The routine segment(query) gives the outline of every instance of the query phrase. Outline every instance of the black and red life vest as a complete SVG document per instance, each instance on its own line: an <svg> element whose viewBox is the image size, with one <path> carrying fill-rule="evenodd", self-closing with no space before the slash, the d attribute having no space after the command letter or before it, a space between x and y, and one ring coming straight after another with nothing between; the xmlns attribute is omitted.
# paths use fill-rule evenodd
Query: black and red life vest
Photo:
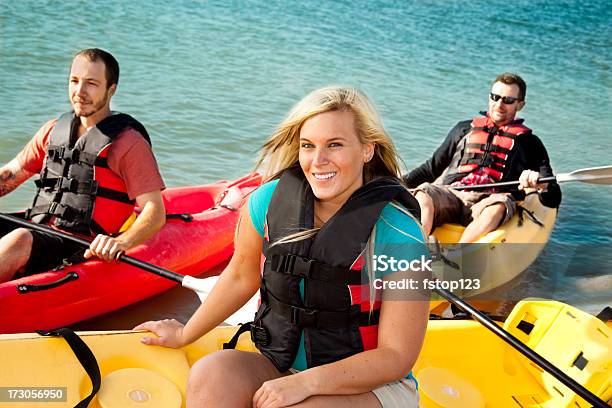
<svg viewBox="0 0 612 408"><path fill-rule="evenodd" d="M55 226L68 231L92 236L99 233L109 235L117 233L125 222L133 214L135 202L128 197L126 185L119 175L110 170L107 160L109 149L115 137L128 127L135 129L150 143L149 135L143 125L129 115L114 112L77 138L76 133L80 120L72 111L59 118L49 137L45 164L36 183L38 189L32 205L26 213L28 218L37 223L45 223L52 221Z"/></svg>
<svg viewBox="0 0 612 408"><path fill-rule="evenodd" d="M303 333L308 368L336 361L354 354L377 346L380 301L375 302L371 310L369 295L370 284L363 268L363 251L383 208L393 199L412 213L416 219L420 219L420 210L417 202L396 178L384 177L375 179L356 190L338 212L324 224L314 237L295 242L272 245L278 240L296 232L312 229L314 225L314 195L300 168L294 167L284 171L273 194L267 214L267 234L269 238L264 244L265 260L261 285L261 305L251 326L252 339L262 354L269 358L280 372L287 371L295 360ZM300 295L300 285L303 281L304 299Z"/></svg>
<svg viewBox="0 0 612 408"><path fill-rule="evenodd" d="M453 179L457 180L462 175L466 175L480 169L498 183L507 171L507 163L509 155L516 143L515 138L520 135L531 133L531 129L523 125L523 119L517 119L510 123L500 127L496 126L489 116L474 118L471 124L471 129L458 144L455 155L451 161L449 168L453 174Z"/></svg>

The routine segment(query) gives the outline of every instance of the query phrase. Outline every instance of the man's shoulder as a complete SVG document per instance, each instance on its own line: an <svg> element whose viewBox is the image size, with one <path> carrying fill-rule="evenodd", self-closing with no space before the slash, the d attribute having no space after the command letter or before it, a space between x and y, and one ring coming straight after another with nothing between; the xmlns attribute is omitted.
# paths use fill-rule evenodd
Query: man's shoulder
<svg viewBox="0 0 612 408"><path fill-rule="evenodd" d="M52 118L43 124L39 129L38 133L45 134L49 134L53 129L57 123L58 122L58 118Z"/></svg>
<svg viewBox="0 0 612 408"><path fill-rule="evenodd" d="M448 136L456 140L457 141L465 135L470 130L472 122L472 119L467 119L469 120L465 120L457 122L454 127L450 131Z"/></svg>
<svg viewBox="0 0 612 408"><path fill-rule="evenodd" d="M523 122L521 122L521 125L524 126L526 131L523 132L517 136L517 139L521 141L525 141L527 143L531 143L542 144L542 140L536 135L531 127L527 125Z"/></svg>
<svg viewBox="0 0 612 408"><path fill-rule="evenodd" d="M130 127L127 127L114 138L109 150L109 165L113 168L117 168L117 166L121 166L121 163L129 157L131 160L140 161L140 164L152 162L155 162L154 154L150 145L140 132Z"/></svg>
<svg viewBox="0 0 612 408"><path fill-rule="evenodd" d="M42 125L37 132L34 137L34 143L38 145L41 148L45 148L49 141L49 136L52 131L57 123L58 119L54 118L49 120Z"/></svg>
<svg viewBox="0 0 612 408"><path fill-rule="evenodd" d="M463 130L465 131L469 129L470 129L473 119L465 119L467 120L463 120L456 122L456 123L451 130L451 133L459 130Z"/></svg>
<svg viewBox="0 0 612 408"><path fill-rule="evenodd" d="M150 146L144 136L137 130L132 127L127 127L119 133L114 139L112 144L116 147L120 147L128 149L141 146L150 149Z"/></svg>
<svg viewBox="0 0 612 408"><path fill-rule="evenodd" d="M521 135L517 138L517 142L522 146L522 148L528 151L537 155L541 154L547 150L542 140L536 135L532 133L526 133L528 134Z"/></svg>

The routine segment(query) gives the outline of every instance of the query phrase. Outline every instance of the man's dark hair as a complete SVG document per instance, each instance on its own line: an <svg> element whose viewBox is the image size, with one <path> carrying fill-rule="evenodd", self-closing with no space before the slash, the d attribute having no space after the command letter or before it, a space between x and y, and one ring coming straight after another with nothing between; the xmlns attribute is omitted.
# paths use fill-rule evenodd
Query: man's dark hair
<svg viewBox="0 0 612 408"><path fill-rule="evenodd" d="M108 52L98 48L90 48L82 50L75 54L74 59L79 56L83 56L91 62L101 61L104 63L107 83L107 89L114 84L118 84L120 70L119 65L116 59Z"/></svg>
<svg viewBox="0 0 612 408"><path fill-rule="evenodd" d="M525 99L527 86L524 80L517 74L506 72L497 76L492 83L492 85L497 82L501 82L508 85L516 84L519 88L519 92L518 97L519 100L524 101Z"/></svg>

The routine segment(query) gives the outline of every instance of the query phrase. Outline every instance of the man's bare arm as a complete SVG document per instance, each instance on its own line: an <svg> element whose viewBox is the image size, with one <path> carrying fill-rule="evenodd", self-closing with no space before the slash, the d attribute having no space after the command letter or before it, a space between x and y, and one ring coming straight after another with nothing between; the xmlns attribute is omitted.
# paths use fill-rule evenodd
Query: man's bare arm
<svg viewBox="0 0 612 408"><path fill-rule="evenodd" d="M16 189L20 185L37 173L34 173L23 169L16 158L15 158L7 164L1 167L0 168L0 197L5 195Z"/></svg>
<svg viewBox="0 0 612 408"><path fill-rule="evenodd" d="M138 205L142 210L132 225L123 233L116 237L99 234L92 242L89 249L84 254L85 258L96 256L108 262L114 261L119 253L123 252L143 242L157 232L164 225L166 220L165 209L160 189L150 192L141 194L136 197L136 201Z"/></svg>

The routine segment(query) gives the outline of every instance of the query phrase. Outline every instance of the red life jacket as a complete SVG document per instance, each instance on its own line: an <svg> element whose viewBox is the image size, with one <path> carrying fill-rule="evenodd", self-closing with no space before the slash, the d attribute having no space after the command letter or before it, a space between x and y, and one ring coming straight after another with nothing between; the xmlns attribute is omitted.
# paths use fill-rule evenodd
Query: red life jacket
<svg viewBox="0 0 612 408"><path fill-rule="evenodd" d="M460 143L456 155L452 162L456 169L456 173L466 175L480 169L496 181L500 181L504 175L509 154L515 145L515 137L524 134L531 133L531 129L522 124L524 119L519 119L498 128L488 116L487 116L474 118L471 124L471 129Z"/></svg>
<svg viewBox="0 0 612 408"><path fill-rule="evenodd" d="M133 214L135 202L128 197L126 185L122 179L110 169L107 162L109 149L115 137L128 127L134 128L150 143L149 137L143 125L127 114L114 113L101 121L76 140L74 135L79 119L72 111L60 117L50 135L46 155L45 165L36 183L38 190L33 203L25 215L34 222L45 223L52 220L54 225L64 230L92 236L99 233L109 235L117 233L125 222Z"/></svg>
<svg viewBox="0 0 612 408"><path fill-rule="evenodd" d="M369 295L370 284L363 268L361 254L384 207L393 199L412 212L416 219L420 217L418 203L396 179L383 177L375 179L358 189L335 215L312 238L275 245L270 244L295 232L312 229L314 225L314 195L300 168L296 167L284 171L272 196L266 221L269 240L264 242L265 260L261 285L261 304L253 323L248 326L253 340L262 354L269 358L279 371L284 372L294 363L303 334L308 368L329 363L377 346L380 301L375 302L371 311ZM303 299L299 288L302 283L305 289ZM228 345L235 345L235 339Z"/></svg>

